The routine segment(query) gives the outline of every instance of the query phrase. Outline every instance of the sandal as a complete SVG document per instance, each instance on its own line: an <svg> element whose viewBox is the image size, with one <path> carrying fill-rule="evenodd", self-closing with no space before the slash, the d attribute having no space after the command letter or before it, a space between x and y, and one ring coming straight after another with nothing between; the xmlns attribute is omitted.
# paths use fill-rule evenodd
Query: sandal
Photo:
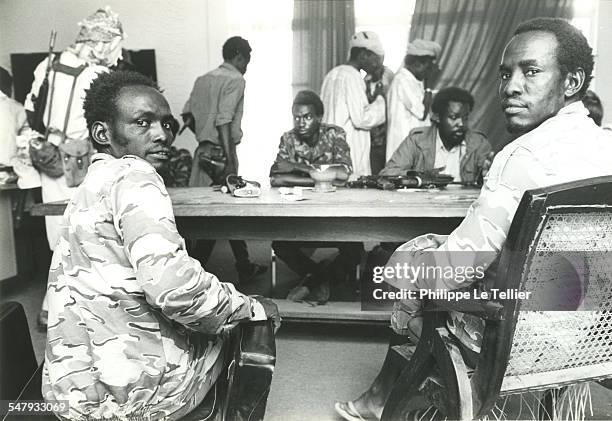
<svg viewBox="0 0 612 421"><path fill-rule="evenodd" d="M335 411L344 419L348 421L371 421L369 420L377 421L380 419L371 413L367 415L362 416L356 408L352 400L347 402L336 402L334 406Z"/></svg>

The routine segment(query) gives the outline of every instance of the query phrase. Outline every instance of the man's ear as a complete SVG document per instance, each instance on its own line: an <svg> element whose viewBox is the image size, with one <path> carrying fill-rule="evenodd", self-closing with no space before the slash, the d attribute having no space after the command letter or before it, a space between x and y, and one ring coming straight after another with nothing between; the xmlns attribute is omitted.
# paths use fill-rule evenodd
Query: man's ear
<svg viewBox="0 0 612 421"><path fill-rule="evenodd" d="M438 113L431 112L430 117L431 121L432 121L438 124L440 123L440 118Z"/></svg>
<svg viewBox="0 0 612 421"><path fill-rule="evenodd" d="M111 143L110 131L107 122L102 122L97 121L92 124L91 132L92 140L98 144L104 147L109 147Z"/></svg>
<svg viewBox="0 0 612 421"><path fill-rule="evenodd" d="M566 98L571 98L579 92L583 85L585 81L585 73L582 68L578 68L575 72L569 72L566 76L564 83L564 93Z"/></svg>

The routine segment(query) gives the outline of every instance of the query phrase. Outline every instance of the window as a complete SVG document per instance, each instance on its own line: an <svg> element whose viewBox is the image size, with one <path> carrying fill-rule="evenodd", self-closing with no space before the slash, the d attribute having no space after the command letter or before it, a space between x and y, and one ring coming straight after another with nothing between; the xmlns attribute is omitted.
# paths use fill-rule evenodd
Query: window
<svg viewBox="0 0 612 421"><path fill-rule="evenodd" d="M239 172L244 178L264 182L268 180L269 170L275 158L281 134L293 127L291 114L292 94L292 32L291 25L293 14L293 2L284 0L228 0L227 7L230 33L240 35L248 40L253 50L251 61L245 75L246 82L244 109L242 128L244 135L241 143L238 147L238 156L240 165Z"/></svg>

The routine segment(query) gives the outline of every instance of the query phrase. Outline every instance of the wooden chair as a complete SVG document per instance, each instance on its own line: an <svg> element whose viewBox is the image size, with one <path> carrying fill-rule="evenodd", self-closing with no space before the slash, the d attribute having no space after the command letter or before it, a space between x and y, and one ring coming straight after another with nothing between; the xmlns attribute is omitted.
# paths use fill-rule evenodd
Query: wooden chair
<svg viewBox="0 0 612 421"><path fill-rule="evenodd" d="M438 301L425 303L428 308L436 307L437 311L425 311L423 332L414 355L406 357L407 362L385 405L382 420L403 419L411 409L407 398L423 391L437 409L449 419L469 420L485 416L493 408L498 397L532 391L554 390L557 396L563 392L563 386L612 378L612 175L527 191L524 195L513 220L498 266L498 273L492 288L532 291L534 295L528 300L512 299L501 302L458 302ZM485 320L481 351L473 368L467 366L460 344L447 328L448 312L452 310L478 316ZM569 256L585 265L584 275L572 291L579 290L581 299L575 300L569 295L560 308L567 310L581 309L585 311L537 311L554 309L549 305L543 305L552 287L567 285L558 269L559 256ZM550 414L551 392L547 392L545 403ZM540 416L547 417L546 411L541 411ZM601 383L609 387L610 381Z"/></svg>
<svg viewBox="0 0 612 421"><path fill-rule="evenodd" d="M203 402L184 418L184 421L263 420L276 359L274 331L272 320L240 323L232 331L229 350L229 364L220 375L213 389L208 393ZM29 332L27 321L23 307L18 302L5 302L0 305L0 401L43 401L41 390L43 364L37 365ZM52 413L35 418L42 421L57 419ZM0 412L0 419L4 419L5 414Z"/></svg>

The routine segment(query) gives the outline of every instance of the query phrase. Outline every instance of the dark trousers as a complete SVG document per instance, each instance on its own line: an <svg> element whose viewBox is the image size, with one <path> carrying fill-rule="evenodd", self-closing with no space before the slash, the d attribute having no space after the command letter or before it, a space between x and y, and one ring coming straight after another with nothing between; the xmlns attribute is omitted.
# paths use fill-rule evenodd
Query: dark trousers
<svg viewBox="0 0 612 421"><path fill-rule="evenodd" d="M276 255L292 270L302 277L310 274L315 275L308 278L309 287L313 287L320 284L325 280L330 280L343 279L353 274L356 266L360 263L363 244L359 242L309 242L273 241L272 247ZM329 265L325 266L312 260L309 256L304 253L303 248L338 248L339 254Z"/></svg>
<svg viewBox="0 0 612 421"><path fill-rule="evenodd" d="M230 240L229 242L236 261L235 265L238 272L245 272L249 270L251 266L251 263L249 257L248 249L245 241L241 240ZM216 243L216 240L196 240L192 250L189 250L189 254L193 257L199 260L204 268L208 261Z"/></svg>
<svg viewBox="0 0 612 421"><path fill-rule="evenodd" d="M189 184L190 187L210 186L214 184L223 184L222 178L220 178L219 173L213 173L211 167L202 166L200 160L200 154L209 149L210 149L210 142L201 142L194 153L194 157ZM230 245L236 261L235 265L238 272L247 272L251 270L251 264L246 243L244 240L230 240ZM216 240L196 240L193 248L189 247L188 251L191 256L199 260L201 264L205 267L215 246ZM211 158L217 159L221 159L222 156L216 155Z"/></svg>
<svg viewBox="0 0 612 421"><path fill-rule="evenodd" d="M386 144L376 145L372 144L370 151L370 157L371 169L372 175L377 175L385 167L386 161Z"/></svg>

